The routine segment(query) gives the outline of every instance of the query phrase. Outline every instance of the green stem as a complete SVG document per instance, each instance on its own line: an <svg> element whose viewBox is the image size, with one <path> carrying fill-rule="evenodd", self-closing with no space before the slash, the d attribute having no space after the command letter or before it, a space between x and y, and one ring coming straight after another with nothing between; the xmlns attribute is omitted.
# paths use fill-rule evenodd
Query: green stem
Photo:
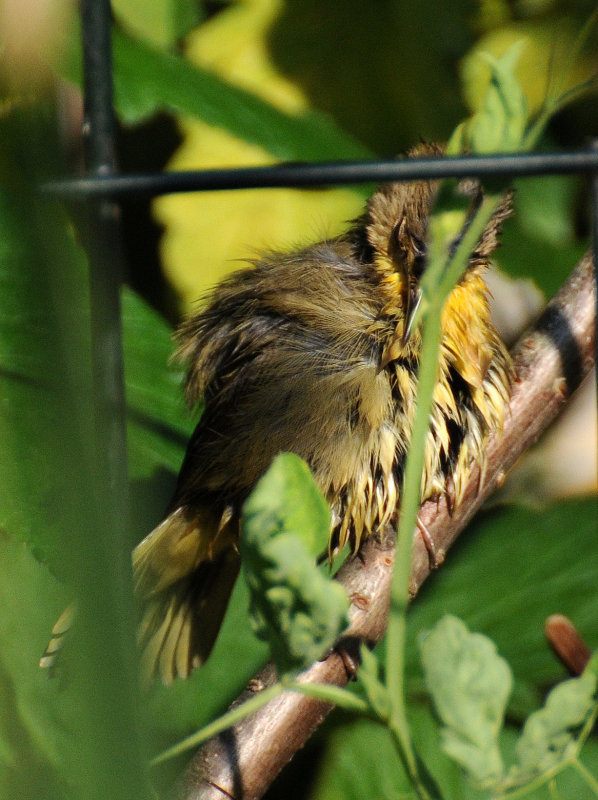
<svg viewBox="0 0 598 800"><path fill-rule="evenodd" d="M591 789L596 797L598 797L598 781L580 761L576 760L573 763L574 768L575 768L580 776L584 781Z"/></svg>
<svg viewBox="0 0 598 800"><path fill-rule="evenodd" d="M230 727L238 723L261 708L284 691L286 687L281 683L275 683L250 699L226 713L216 720L155 757L150 762L150 766L155 766L188 750L196 747Z"/></svg>
<svg viewBox="0 0 598 800"><path fill-rule="evenodd" d="M405 659L406 615L409 597L409 582L413 537L419 505L421 478L424 460L424 444L428 429L433 390L436 379L441 328L440 324L442 303L433 302L424 322L421 363L418 385L418 402L411 443L407 458L395 564L392 579L386 654L386 678L391 708L390 727L405 767L419 796L423 798L429 797L419 778L416 758L410 736L406 711L404 676Z"/></svg>
<svg viewBox="0 0 598 800"><path fill-rule="evenodd" d="M532 795L539 789L545 786L570 767L578 768L579 762L575 759L561 762L543 773L515 788L498 794L493 794L491 800L518 800L527 796ZM582 766L584 773L583 777L585 778L587 774L595 784L593 776Z"/></svg>
<svg viewBox="0 0 598 800"><path fill-rule="evenodd" d="M419 767L417 758L414 753L414 760L413 764L405 759L405 748L404 731L409 729L406 718L397 724L392 718L387 724L400 759L409 777L413 787L419 800L441 800L442 796L430 775L426 772L425 768L420 761ZM424 784L423 777L426 777L429 788Z"/></svg>
<svg viewBox="0 0 598 800"><path fill-rule="evenodd" d="M574 768L585 782L590 786L596 797L598 797L598 781L577 758L563 761L534 778L515 788L502 793L493 795L496 800L517 800L532 794L538 789L547 784L570 767Z"/></svg>
<svg viewBox="0 0 598 800"><path fill-rule="evenodd" d="M395 565L392 579L386 654L386 679L391 708L391 728L403 761L421 797L429 797L419 778L416 755L410 737L407 719L404 680L406 625L413 539L421 495L421 478L424 464L425 442L428 432L440 348L442 311L446 298L464 271L471 253L500 202L501 195L485 196L452 256L447 261L442 272L442 278L428 295L429 299L422 332L422 345L417 395L417 406L410 446L406 462Z"/></svg>
<svg viewBox="0 0 598 800"><path fill-rule="evenodd" d="M577 738L577 754L579 754L582 748L593 729L598 717L598 704L595 704L593 711L589 715L584 724Z"/></svg>
<svg viewBox="0 0 598 800"><path fill-rule="evenodd" d="M368 716L372 715L371 706L367 701L347 690L340 687L326 684L304 683L293 681L283 681L284 688L293 691L298 692L334 705L353 712Z"/></svg>
<svg viewBox="0 0 598 800"><path fill-rule="evenodd" d="M484 195L479 207L466 229L457 247L452 255L448 260L443 271L440 285L435 289L426 285L425 289L432 289L435 295L440 298L441 310L446 299L465 271L470 257L492 217L496 211L503 197L502 192Z"/></svg>

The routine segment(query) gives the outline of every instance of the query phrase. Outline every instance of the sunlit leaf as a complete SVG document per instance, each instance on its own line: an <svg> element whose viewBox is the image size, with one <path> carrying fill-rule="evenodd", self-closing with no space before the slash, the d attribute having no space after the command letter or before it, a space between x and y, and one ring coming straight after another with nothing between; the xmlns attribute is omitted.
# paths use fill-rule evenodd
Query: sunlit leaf
<svg viewBox="0 0 598 800"><path fill-rule="evenodd" d="M588 671L579 677L562 682L552 689L547 698L544 707L527 718L520 740L517 744L517 752L519 767L513 774L514 778L527 779L547 771L564 758L575 744L575 735L591 713L596 703L596 675Z"/></svg>
<svg viewBox="0 0 598 800"><path fill-rule="evenodd" d="M454 154L464 151L479 153L506 152L521 149L528 120L526 99L519 82L515 75L515 68L525 42L516 42L500 58L496 58L487 53L482 53L478 56L483 59L491 71L491 79L483 98L481 106L470 119L458 126L447 148L448 152Z"/></svg>
<svg viewBox="0 0 598 800"><path fill-rule="evenodd" d="M512 682L511 672L506 662L498 655L494 644L483 635L470 633L463 622L452 616L446 616L430 631L424 635L420 646L427 687L433 698L435 706L444 726L441 733L443 749L459 763L481 784L493 783L502 776L503 768L498 739Z"/></svg>
<svg viewBox="0 0 598 800"><path fill-rule="evenodd" d="M243 508L241 551L244 575L252 596L251 615L257 634L269 642L275 663L282 672L296 671L307 666L332 646L347 623L348 600L343 588L317 568L315 558L326 546L330 523L330 513L327 505L316 486L306 463L293 454L282 454L276 458L267 473L261 478Z"/></svg>

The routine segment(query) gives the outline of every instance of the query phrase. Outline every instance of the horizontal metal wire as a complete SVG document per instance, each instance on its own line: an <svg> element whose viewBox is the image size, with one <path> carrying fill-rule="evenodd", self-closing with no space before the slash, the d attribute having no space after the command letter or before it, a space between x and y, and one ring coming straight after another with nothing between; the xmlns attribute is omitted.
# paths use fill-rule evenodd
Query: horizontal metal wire
<svg viewBox="0 0 598 800"><path fill-rule="evenodd" d="M44 191L71 199L103 196L148 195L197 191L232 190L259 188L316 186L428 179L475 177L507 177L590 172L598 170L598 153L594 149L574 152L529 153L373 161L309 163L283 163L270 166L184 171L146 174L94 175L76 177L48 182L42 187Z"/></svg>

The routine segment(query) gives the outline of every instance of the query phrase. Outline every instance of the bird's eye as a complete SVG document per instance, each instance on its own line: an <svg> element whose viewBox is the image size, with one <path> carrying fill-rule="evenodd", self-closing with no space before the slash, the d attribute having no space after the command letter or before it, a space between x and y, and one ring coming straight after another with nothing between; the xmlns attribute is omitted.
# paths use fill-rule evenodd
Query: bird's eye
<svg viewBox="0 0 598 800"><path fill-rule="evenodd" d="M415 257L419 259L424 259L427 253L427 249L425 241L419 237L413 236L412 238Z"/></svg>
<svg viewBox="0 0 598 800"><path fill-rule="evenodd" d="M413 268L414 278L419 279L423 273L425 266L427 254L427 248L426 243L423 239L413 236L413 250L415 258Z"/></svg>

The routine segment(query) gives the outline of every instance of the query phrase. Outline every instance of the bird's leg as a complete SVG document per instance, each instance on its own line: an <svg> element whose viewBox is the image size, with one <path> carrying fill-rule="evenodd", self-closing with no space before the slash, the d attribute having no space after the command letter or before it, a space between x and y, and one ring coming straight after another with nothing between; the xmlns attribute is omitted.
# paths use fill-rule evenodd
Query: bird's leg
<svg viewBox="0 0 598 800"><path fill-rule="evenodd" d="M430 569L435 569L438 565L437 553L434 541L428 529L420 518L419 513L416 519L416 523L428 555Z"/></svg>
<svg viewBox="0 0 598 800"><path fill-rule="evenodd" d="M361 663L359 648L359 641L354 637L345 637L336 644L333 650L341 659L346 671L347 675L349 681L356 681L358 669Z"/></svg>

